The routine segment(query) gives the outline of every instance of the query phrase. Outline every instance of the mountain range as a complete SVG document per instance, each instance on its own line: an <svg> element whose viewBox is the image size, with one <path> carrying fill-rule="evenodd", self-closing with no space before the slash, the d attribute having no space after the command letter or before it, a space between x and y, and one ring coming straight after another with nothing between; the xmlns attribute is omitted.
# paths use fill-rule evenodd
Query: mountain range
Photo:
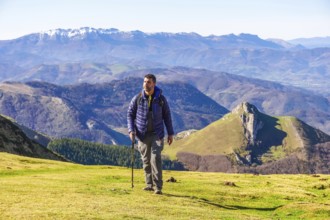
<svg viewBox="0 0 330 220"><path fill-rule="evenodd" d="M195 33L146 33L139 31L122 32L116 29L96 29L87 27L78 29L60 29L27 35L13 40L0 41L0 113L14 119L1 118L0 136L2 141L0 148L4 151L23 155L63 160L62 157L45 150L45 146L54 138L68 137L109 144L126 145L130 144L126 127L126 111L131 98L142 90L142 76L148 73L156 74L158 81L157 85L163 90L171 108L175 133L182 132L176 138L173 147L165 149L165 153L171 158L185 164L186 169L204 171L273 173L329 173L330 159L330 112L330 48L327 43L328 38L300 39L285 41L278 39L262 39L255 35L247 34L203 37Z"/></svg>
<svg viewBox="0 0 330 220"><path fill-rule="evenodd" d="M113 81L109 83L97 84L80 84L69 86L60 86L43 82L15 83L4 83L0 84L0 112L13 118L20 124L53 137L59 138L64 137L78 138L102 143L121 144L131 144L127 135L126 122L127 109L130 100L142 90L142 84L143 80L140 78L126 78L125 80ZM165 83L159 83L171 107L174 128L177 132L193 128L199 129L222 117L228 110L211 99L189 84L180 82Z"/></svg>
<svg viewBox="0 0 330 220"><path fill-rule="evenodd" d="M198 131L177 140L169 147L165 148L164 154L183 163L188 170L209 171L232 172L254 172L267 174L272 173L330 173L329 167L330 161L330 136L317 129L310 126L296 118L287 116L275 117L259 112L257 108L249 103L245 102L240 104L229 113L219 120Z"/></svg>
<svg viewBox="0 0 330 220"><path fill-rule="evenodd" d="M306 48L319 48L330 47L330 38L329 36L327 37L323 37L305 38L299 38L287 41L290 43L294 45L302 45Z"/></svg>
<svg viewBox="0 0 330 220"><path fill-rule="evenodd" d="M216 36L212 35L204 37L195 33L146 33L139 31L122 32L116 29L96 29L87 27L79 29L60 29L27 35L13 40L0 41L0 77L1 81L12 80L25 80L23 81L55 79L49 76L43 76L52 73L62 73L60 78L51 82L70 84L78 82L102 82L116 78L116 74L127 70L160 67L184 66L194 68L201 68L279 82L284 84L296 86L312 90L321 94L330 94L329 86L330 74L330 47L314 48L306 48L300 45L293 45L292 43L278 40L264 40L255 35L248 34ZM73 71L80 74L68 76ZM88 78L86 75L90 70L92 74ZM90 69L85 71L79 70L81 68ZM65 69L67 65L70 69Z"/></svg>

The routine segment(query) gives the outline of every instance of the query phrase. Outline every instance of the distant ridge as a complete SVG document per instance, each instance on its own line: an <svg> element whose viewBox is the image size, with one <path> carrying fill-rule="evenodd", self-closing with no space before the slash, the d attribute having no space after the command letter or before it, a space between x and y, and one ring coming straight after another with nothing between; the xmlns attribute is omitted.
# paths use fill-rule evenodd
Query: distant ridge
<svg viewBox="0 0 330 220"><path fill-rule="evenodd" d="M307 48L322 48L326 47L330 48L330 36L326 36L328 37L322 37L304 38L299 38L287 41L293 44L298 44L302 45Z"/></svg>

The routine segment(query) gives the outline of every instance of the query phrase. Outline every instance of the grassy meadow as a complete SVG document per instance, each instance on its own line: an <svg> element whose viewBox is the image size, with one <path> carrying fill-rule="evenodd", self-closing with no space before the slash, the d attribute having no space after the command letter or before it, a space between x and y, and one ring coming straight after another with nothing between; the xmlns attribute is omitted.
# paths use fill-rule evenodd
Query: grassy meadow
<svg viewBox="0 0 330 220"><path fill-rule="evenodd" d="M164 171L164 184L163 195L155 195L151 192L143 192L144 183L142 170L135 170L135 188L131 189L131 172L129 168L106 166L87 166L18 156L0 152L0 219L236 219L330 219L330 175L262 175L211 173ZM170 177L174 177L178 182L166 182Z"/></svg>

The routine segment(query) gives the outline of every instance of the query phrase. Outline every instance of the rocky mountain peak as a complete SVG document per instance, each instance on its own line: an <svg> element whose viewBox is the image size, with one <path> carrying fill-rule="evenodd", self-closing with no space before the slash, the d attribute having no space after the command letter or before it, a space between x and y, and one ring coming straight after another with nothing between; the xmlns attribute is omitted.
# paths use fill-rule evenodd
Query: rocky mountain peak
<svg viewBox="0 0 330 220"><path fill-rule="evenodd" d="M253 105L248 102L243 102L241 103L234 108L232 112L235 113L236 113L243 114L241 113L250 114L255 114L259 113L259 112L256 106Z"/></svg>
<svg viewBox="0 0 330 220"><path fill-rule="evenodd" d="M240 104L232 111L235 113L239 114L242 125L244 129L244 135L248 143L248 145L252 146L255 145L258 131L263 127L264 123L260 120L259 116L259 112L257 108L253 105L247 102L244 102Z"/></svg>

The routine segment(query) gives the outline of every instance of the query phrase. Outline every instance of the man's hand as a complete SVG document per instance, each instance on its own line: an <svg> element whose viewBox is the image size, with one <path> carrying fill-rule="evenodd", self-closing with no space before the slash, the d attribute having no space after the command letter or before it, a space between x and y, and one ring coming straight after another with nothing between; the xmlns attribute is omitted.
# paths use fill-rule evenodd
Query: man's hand
<svg viewBox="0 0 330 220"><path fill-rule="evenodd" d="M169 145L171 145L173 141L173 135L169 135L171 136L168 136L168 140L167 141Z"/></svg>
<svg viewBox="0 0 330 220"><path fill-rule="evenodd" d="M135 132L130 132L129 135L132 142L132 143L135 142L135 134L136 136Z"/></svg>

